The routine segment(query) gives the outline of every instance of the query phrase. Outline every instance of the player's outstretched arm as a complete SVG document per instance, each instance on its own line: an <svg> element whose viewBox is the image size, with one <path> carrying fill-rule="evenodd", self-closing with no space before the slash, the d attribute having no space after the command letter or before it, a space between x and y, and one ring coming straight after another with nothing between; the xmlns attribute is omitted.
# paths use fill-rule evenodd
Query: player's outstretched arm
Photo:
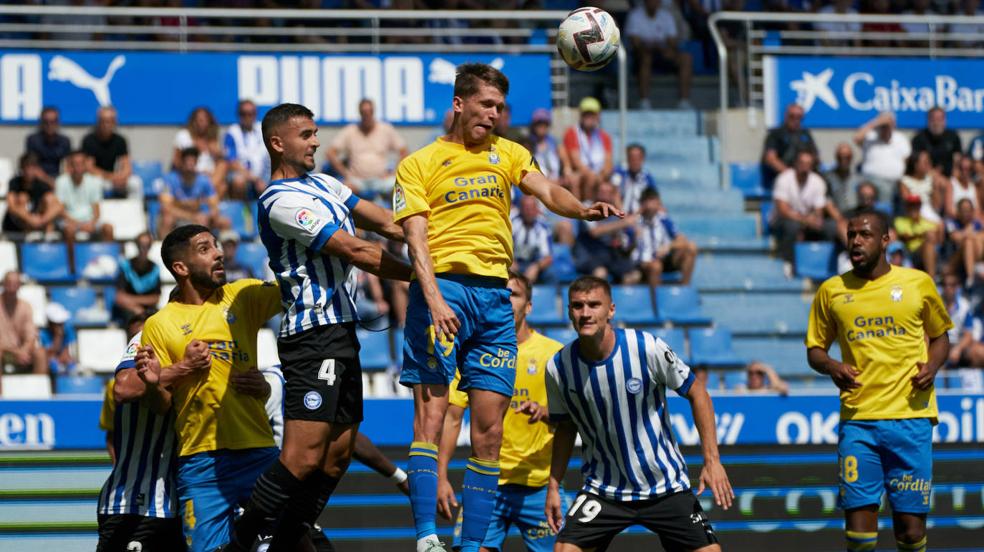
<svg viewBox="0 0 984 552"><path fill-rule="evenodd" d="M357 227L363 229L368 230L392 240L400 242L405 242L403 227L393 222L393 213L389 210L382 207L370 201L360 201L355 206L352 212Z"/></svg>
<svg viewBox="0 0 984 552"><path fill-rule="evenodd" d="M446 414L438 450L438 486L437 503L438 513L447 520L453 520L454 510L458 508L458 504L455 492L448 478L448 465L455 451L462 424L464 409L458 405L449 404Z"/></svg>
<svg viewBox="0 0 984 552"><path fill-rule="evenodd" d="M560 493L563 479L566 473L575 442L577 430L573 422L567 420L557 422L553 441L550 474L545 510L549 526L555 533L559 533L562 525L564 515Z"/></svg>
<svg viewBox="0 0 984 552"><path fill-rule="evenodd" d="M381 277L396 280L409 281L411 277L411 269L410 265L386 251L378 244L361 239L344 232L334 232L322 248L322 252L345 259L353 265L365 271Z"/></svg>
<svg viewBox="0 0 984 552"><path fill-rule="evenodd" d="M556 214L569 218L588 220L601 220L613 215L623 217L624 213L613 205L602 202L598 202L586 207L568 190L551 182L542 174L538 172L528 172L519 184L520 189L524 192L537 198L549 209Z"/></svg>
<svg viewBox="0 0 984 552"><path fill-rule="evenodd" d="M356 433L355 444L353 452L353 457L360 462L369 467L381 475L385 477L393 479L397 486L405 495L409 495L409 488L406 473L395 465L389 458L384 455L368 437L360 432Z"/></svg>
<svg viewBox="0 0 984 552"><path fill-rule="evenodd" d="M437 283L427 241L428 221L424 215L413 215L403 219L402 223L410 256L413 264L413 270L424 298L430 311L433 325L438 338L452 340L460 328L460 322L452 309L448 306L441 293Z"/></svg>
<svg viewBox="0 0 984 552"><path fill-rule="evenodd" d="M809 366L820 374L829 375L837 387L843 391L849 391L861 387L861 384L856 379L860 372L854 367L837 361L830 357L827 351L819 347L810 347L807 354Z"/></svg>
<svg viewBox="0 0 984 552"><path fill-rule="evenodd" d="M692 413L701 443L704 464L700 474L700 480L697 495L701 494L705 488L710 488L716 504L726 510L730 508L735 496L725 470L721 463L717 443L716 428L712 401L703 383L696 378L687 392L686 397L690 403Z"/></svg>

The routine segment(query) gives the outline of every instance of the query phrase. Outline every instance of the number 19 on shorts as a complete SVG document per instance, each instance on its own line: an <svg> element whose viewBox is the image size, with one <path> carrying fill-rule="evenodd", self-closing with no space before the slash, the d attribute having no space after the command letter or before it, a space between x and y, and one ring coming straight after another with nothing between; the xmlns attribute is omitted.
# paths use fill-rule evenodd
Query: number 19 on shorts
<svg viewBox="0 0 984 552"><path fill-rule="evenodd" d="M588 523L596 518L602 509L602 505L598 500L590 499L588 495L584 494L580 494L576 499L566 516L571 517L579 516L576 520L581 523ZM580 509L580 514L577 513Z"/></svg>

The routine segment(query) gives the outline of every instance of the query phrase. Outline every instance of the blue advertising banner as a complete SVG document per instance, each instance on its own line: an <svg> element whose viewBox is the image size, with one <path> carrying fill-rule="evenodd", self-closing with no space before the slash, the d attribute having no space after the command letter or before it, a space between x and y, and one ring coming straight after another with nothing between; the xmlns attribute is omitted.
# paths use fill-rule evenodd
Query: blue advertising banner
<svg viewBox="0 0 984 552"><path fill-rule="evenodd" d="M847 58L792 56L766 56L764 63L765 120L770 128L781 123L784 106L794 102L800 104L806 113L803 123L807 128L857 128L883 110L896 113L899 128L925 128L927 111L938 105L947 112L949 128L984 128L984 59Z"/></svg>
<svg viewBox="0 0 984 552"><path fill-rule="evenodd" d="M715 395L714 400L719 441L726 445L833 444L837 442L839 401L835 395L792 396L788 397L753 395ZM104 434L98 427L100 400L52 400L33 401L0 401L0 450L27 449L98 449L104 447ZM939 422L934 431L934 441L948 443L984 443L984 394L948 394L939 396ZM360 429L380 446L406 446L410 443L413 412L412 402L407 399L366 399L365 420ZM674 396L669 399L671 424L678 439L685 446L699 443L687 400ZM467 423L460 442L467 442Z"/></svg>
<svg viewBox="0 0 984 552"><path fill-rule="evenodd" d="M466 62L485 62L501 69L511 81L509 98L514 125L528 124L533 109L551 106L549 56L541 54L412 54L386 55L356 54L275 54L35 51L0 50L0 124L20 124L37 122L42 106L51 105L59 107L64 125L92 125L98 106L114 105L118 110L121 125L184 125L193 107L206 106L225 124L234 122L236 102L248 98L259 105L261 117L267 108L286 102L301 103L312 109L320 123L339 124L358 120L358 102L365 97L376 101L377 117L395 124L439 125L450 106L456 66Z"/></svg>

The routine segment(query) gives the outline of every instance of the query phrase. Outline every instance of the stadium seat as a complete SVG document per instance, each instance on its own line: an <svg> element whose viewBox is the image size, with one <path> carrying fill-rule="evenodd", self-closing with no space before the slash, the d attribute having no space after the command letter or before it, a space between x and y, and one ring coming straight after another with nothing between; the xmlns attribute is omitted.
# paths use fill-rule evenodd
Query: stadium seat
<svg viewBox="0 0 984 552"><path fill-rule="evenodd" d="M691 330L689 334L691 347L690 363L696 366L720 367L743 366L746 362L733 351L731 332L725 328L719 327L710 327Z"/></svg>
<svg viewBox="0 0 984 552"><path fill-rule="evenodd" d="M550 274L560 283L566 283L571 282L576 279L578 275L575 268L573 257L570 247L565 244L554 244L552 252L552 263L549 269Z"/></svg>
<svg viewBox="0 0 984 552"><path fill-rule="evenodd" d="M70 283L76 280L69 267L67 246L63 243L23 243L21 247L22 268L25 275L34 280L43 283Z"/></svg>
<svg viewBox="0 0 984 552"><path fill-rule="evenodd" d="M772 200L765 200L760 203L760 212L762 231L765 236L771 234L771 226L770 226L772 214L774 207Z"/></svg>
<svg viewBox="0 0 984 552"><path fill-rule="evenodd" d="M371 374L371 396L375 398L391 398L396 396L396 388L401 388L403 385L395 385L392 377L388 372L382 371Z"/></svg>
<svg viewBox="0 0 984 552"><path fill-rule="evenodd" d="M114 237L118 240L131 240L141 233L148 230L147 219L142 201L138 199L119 199L117 200L103 200L100 204L100 216L102 220L112 221L114 228Z"/></svg>
<svg viewBox="0 0 984 552"><path fill-rule="evenodd" d="M236 260L243 265L248 266L256 278L264 279L270 270L268 267L268 259L267 252L262 243L245 241L241 241L236 249Z"/></svg>
<svg viewBox="0 0 984 552"><path fill-rule="evenodd" d="M714 319L715 323L729 328L736 334L749 337L756 336L803 335L806 331L812 294L753 292L749 293L709 294L703 295L703 309Z"/></svg>
<svg viewBox="0 0 984 552"><path fill-rule="evenodd" d="M96 376L76 375L58 375L55 380L55 394L102 394L104 391L105 381L101 378Z"/></svg>
<svg viewBox="0 0 984 552"><path fill-rule="evenodd" d="M656 289L656 300L658 317L662 320L671 322L678 325L707 325L711 323L711 319L705 315L700 304L700 299L695 288L691 286L661 286Z"/></svg>
<svg viewBox="0 0 984 552"><path fill-rule="evenodd" d="M550 328L543 330L543 334L547 337L555 340L565 345L577 339L579 334L571 327L569 326L565 328Z"/></svg>
<svg viewBox="0 0 984 552"><path fill-rule="evenodd" d="M257 236L254 221L247 218L246 213L246 207L242 201L222 201L219 205L220 213L231 221L232 229L236 231L243 240L252 240Z"/></svg>
<svg viewBox="0 0 984 552"><path fill-rule="evenodd" d="M758 222L753 215L742 214L738 215L713 216L703 215L692 215L673 217L678 229L687 236L693 238L698 238L710 236L727 236L732 239L752 239L758 237Z"/></svg>
<svg viewBox="0 0 984 552"><path fill-rule="evenodd" d="M280 360L278 355L277 338L274 332L267 328L263 328L258 331L257 338L257 365L260 369L272 367L280 364Z"/></svg>
<svg viewBox="0 0 984 552"><path fill-rule="evenodd" d="M551 325L566 324L566 318L565 313L560 312L560 304L558 300L558 290L556 286L552 285L534 285L532 291L532 301L533 307L527 319L530 324L534 326Z"/></svg>
<svg viewBox="0 0 984 552"><path fill-rule="evenodd" d="M31 305L33 320L36 326L43 327L47 325L47 321L45 315L45 311L48 301L45 287L34 284L23 284L18 292L18 298Z"/></svg>
<svg viewBox="0 0 984 552"><path fill-rule="evenodd" d="M133 174L141 178L142 183L143 193L145 198L156 198L160 191L162 184L161 179L163 176L162 164L158 161L148 161L133 161L131 165Z"/></svg>
<svg viewBox="0 0 984 552"><path fill-rule="evenodd" d="M789 291L803 291L806 283L800 279L787 279L784 273L782 261L762 255L730 254L701 254L696 262L693 283L700 292L715 291L768 291L772 292Z"/></svg>
<svg viewBox="0 0 984 552"><path fill-rule="evenodd" d="M125 350L127 345L126 333L123 329L108 328L104 329L80 329L77 334L78 358L80 369L98 372L113 373L121 356Z"/></svg>
<svg viewBox="0 0 984 552"><path fill-rule="evenodd" d="M612 287L612 298L616 308L616 319L630 325L650 325L659 323L659 318L653 309L651 292L649 287L644 285L618 285Z"/></svg>
<svg viewBox="0 0 984 552"><path fill-rule="evenodd" d="M723 373L723 382L726 390L734 390L743 387L747 385L747 377L745 371L736 371L730 370Z"/></svg>
<svg viewBox="0 0 984 552"><path fill-rule="evenodd" d="M386 370L392 363L390 352L389 336L387 332L370 331L359 328L357 334L361 347L359 355L362 368L367 371L375 371Z"/></svg>
<svg viewBox="0 0 984 552"><path fill-rule="evenodd" d="M835 274L836 270L835 244L831 242L800 242L795 244L795 271L797 276L808 278L818 281L824 280Z"/></svg>
<svg viewBox="0 0 984 552"><path fill-rule="evenodd" d="M51 301L60 304L67 309L71 316L68 322L78 327L98 327L105 326L109 321L109 313L101 307L98 301L95 288L87 287L54 287L50 289Z"/></svg>
<svg viewBox="0 0 984 552"><path fill-rule="evenodd" d="M122 247L116 242L83 242L75 245L74 260L75 272L77 276L91 282L106 283L114 281L117 275L118 269L117 259L121 255Z"/></svg>
<svg viewBox="0 0 984 552"><path fill-rule="evenodd" d="M2 376L2 398L10 400L35 399L46 399L51 398L52 391L50 377L45 374L11 374Z"/></svg>
<svg viewBox="0 0 984 552"><path fill-rule="evenodd" d="M148 199L146 202L146 211L147 225L148 229L152 235L161 239L165 236L159 236L158 231L158 224L160 220L161 207L160 202L156 199Z"/></svg>
<svg viewBox="0 0 984 552"><path fill-rule="evenodd" d="M769 192L762 187L762 180L760 163L757 160L752 162L734 162L729 164L731 182L731 186L741 191L746 199L762 199L770 196Z"/></svg>
<svg viewBox="0 0 984 552"><path fill-rule="evenodd" d="M808 367L806 348L803 342L799 337L791 338L783 338L735 337L732 343L735 353L742 358L752 361L760 361L772 366L781 377L813 375L812 370ZM833 351L831 351L832 358L841 358L833 356Z"/></svg>
<svg viewBox="0 0 984 552"><path fill-rule="evenodd" d="M0 241L0 277L10 271L19 271L19 266L16 246L13 242L5 241Z"/></svg>
<svg viewBox="0 0 984 552"><path fill-rule="evenodd" d="M686 349L685 331L681 328L653 328L651 329L646 329L646 331L661 339L675 352L682 358L689 358Z"/></svg>

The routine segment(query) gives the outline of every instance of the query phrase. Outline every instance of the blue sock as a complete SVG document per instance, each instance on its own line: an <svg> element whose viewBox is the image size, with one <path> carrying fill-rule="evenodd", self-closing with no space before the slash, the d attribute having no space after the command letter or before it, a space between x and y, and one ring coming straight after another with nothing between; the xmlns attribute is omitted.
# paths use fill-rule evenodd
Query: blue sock
<svg viewBox="0 0 984 552"><path fill-rule="evenodd" d="M479 460L472 456L467 463L462 491L463 520L461 534L461 552L477 552L485 538L494 506L499 476L499 461Z"/></svg>
<svg viewBox="0 0 984 552"><path fill-rule="evenodd" d="M416 441L411 443L407 472L410 494L410 498L417 538L418 540L431 535L436 535L436 514L438 481L437 474L437 445Z"/></svg>

